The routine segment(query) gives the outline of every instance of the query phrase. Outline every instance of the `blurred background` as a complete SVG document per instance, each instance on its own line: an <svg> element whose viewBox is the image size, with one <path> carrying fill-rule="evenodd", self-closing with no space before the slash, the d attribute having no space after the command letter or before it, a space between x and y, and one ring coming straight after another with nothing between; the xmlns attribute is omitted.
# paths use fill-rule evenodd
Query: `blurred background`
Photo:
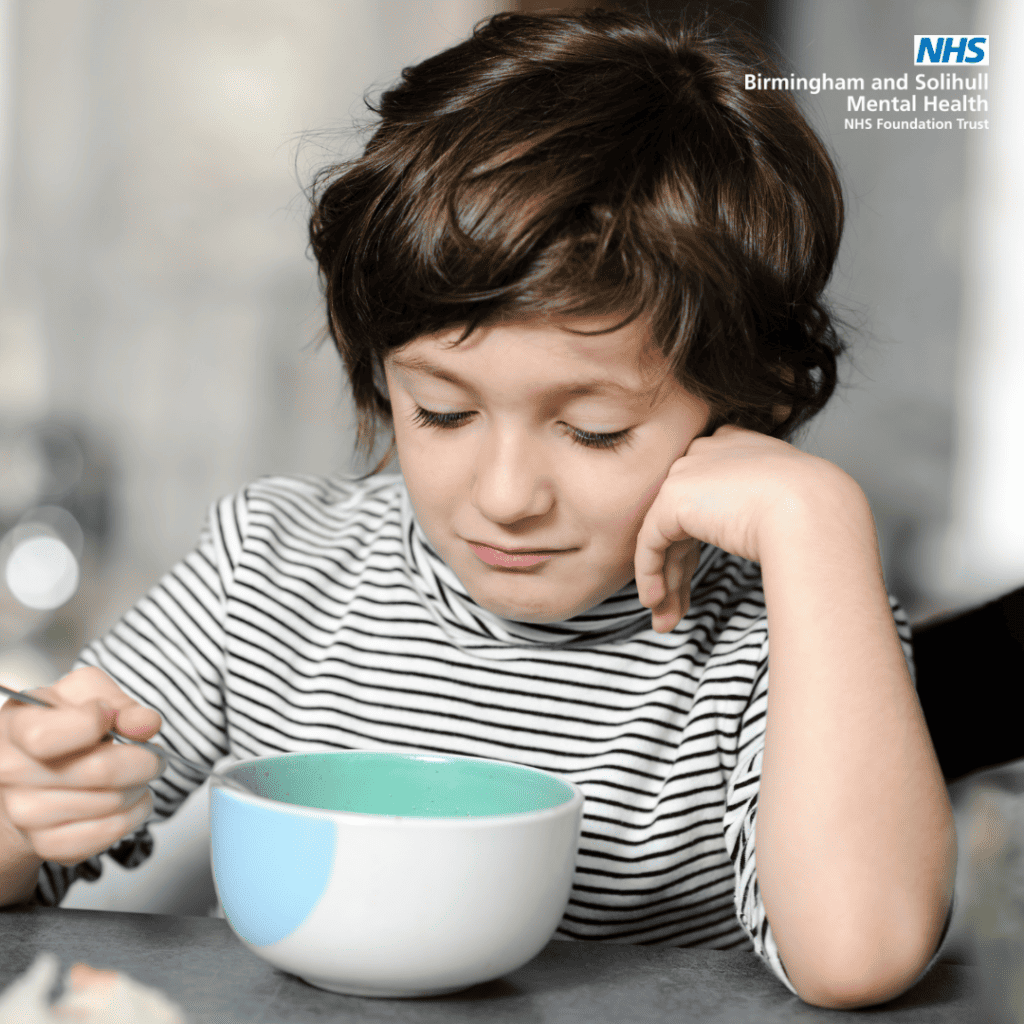
<svg viewBox="0 0 1024 1024"><path fill-rule="evenodd" d="M46 685L67 671L81 645L105 630L193 545L211 501L266 473L362 473L377 461L354 461L352 406L333 347L313 344L325 321L314 264L307 252L305 188L318 167L358 151L352 120L367 121L363 93L378 95L405 67L463 39L478 20L498 11L587 6L490 0L272 0L132 3L127 0L0 0L0 682L18 689ZM666 17L695 6L720 11L774 43L797 75L911 75L914 33L975 32L991 35L989 131L845 131L843 93L799 98L836 160L848 195L848 226L831 297L849 325L854 361L843 368L843 386L801 445L839 464L859 480L875 512L888 585L916 621L992 598L1024 582L1024 420L1019 413L1024 367L1020 322L1008 307L1020 279L1021 210L1008 168L1021 166L1021 91L1011 92L1014 50L1024 43L1023 6L997 0L788 0L623 3Z"/></svg>

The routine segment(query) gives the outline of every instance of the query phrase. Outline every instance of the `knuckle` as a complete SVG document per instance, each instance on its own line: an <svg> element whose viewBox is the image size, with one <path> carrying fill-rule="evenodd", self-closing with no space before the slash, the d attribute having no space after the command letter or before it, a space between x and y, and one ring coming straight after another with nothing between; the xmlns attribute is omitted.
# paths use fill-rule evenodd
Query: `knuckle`
<svg viewBox="0 0 1024 1024"><path fill-rule="evenodd" d="M100 750L81 758L75 768L76 781L81 788L90 789L116 789L116 771L106 750Z"/></svg>
<svg viewBox="0 0 1024 1024"><path fill-rule="evenodd" d="M31 717L27 717L28 709L20 710L18 715L10 724L8 732L9 744L19 747L30 754L37 737L39 726Z"/></svg>
<svg viewBox="0 0 1024 1024"><path fill-rule="evenodd" d="M25 827L31 820L31 813L33 806L31 791L12 788L7 788L0 799L0 807L4 812L8 820L17 827Z"/></svg>
<svg viewBox="0 0 1024 1024"><path fill-rule="evenodd" d="M54 711L39 711L25 722L20 732L20 747L37 760L53 760L84 749L95 743L97 739L97 719L94 711L72 707Z"/></svg>
<svg viewBox="0 0 1024 1024"><path fill-rule="evenodd" d="M55 683L50 689L58 694L68 703L81 703L107 696L114 692L121 694L120 690L108 674L93 666L84 666L70 672Z"/></svg>

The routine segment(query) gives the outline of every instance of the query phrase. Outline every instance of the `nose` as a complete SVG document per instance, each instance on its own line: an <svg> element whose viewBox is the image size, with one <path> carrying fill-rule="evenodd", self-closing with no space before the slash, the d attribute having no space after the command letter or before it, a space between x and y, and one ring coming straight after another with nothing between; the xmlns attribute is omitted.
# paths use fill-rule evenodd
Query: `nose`
<svg viewBox="0 0 1024 1024"><path fill-rule="evenodd" d="M509 524L544 515L554 504L555 490L547 459L540 444L530 438L528 431L490 429L477 454L473 490L473 500L480 513L495 523Z"/></svg>

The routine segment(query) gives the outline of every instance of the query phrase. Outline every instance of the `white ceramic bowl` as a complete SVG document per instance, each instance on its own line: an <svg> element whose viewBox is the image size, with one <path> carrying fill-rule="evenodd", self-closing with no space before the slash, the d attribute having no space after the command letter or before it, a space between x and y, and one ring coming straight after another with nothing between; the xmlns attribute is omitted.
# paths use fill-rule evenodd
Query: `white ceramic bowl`
<svg viewBox="0 0 1024 1024"><path fill-rule="evenodd" d="M213 782L210 794L211 857L215 886L229 926L251 951L280 969L330 991L363 996L408 997L447 994L499 977L531 960L550 941L569 901L585 801L580 787L554 774L502 761L422 753L334 750L259 757L233 765L224 772L256 790L252 796Z"/></svg>

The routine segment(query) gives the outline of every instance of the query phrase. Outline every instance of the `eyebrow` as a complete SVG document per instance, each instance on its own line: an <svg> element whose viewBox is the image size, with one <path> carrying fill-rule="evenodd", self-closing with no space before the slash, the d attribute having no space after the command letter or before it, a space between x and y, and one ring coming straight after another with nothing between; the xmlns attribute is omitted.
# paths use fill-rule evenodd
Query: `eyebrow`
<svg viewBox="0 0 1024 1024"><path fill-rule="evenodd" d="M634 400L642 398L643 394L616 381L604 378L594 378L561 384L547 390L544 396L577 396L610 394ZM438 379L449 382L475 395L475 389L453 372L443 368L421 357L408 356L406 357L392 357L393 364L402 368L424 372Z"/></svg>

